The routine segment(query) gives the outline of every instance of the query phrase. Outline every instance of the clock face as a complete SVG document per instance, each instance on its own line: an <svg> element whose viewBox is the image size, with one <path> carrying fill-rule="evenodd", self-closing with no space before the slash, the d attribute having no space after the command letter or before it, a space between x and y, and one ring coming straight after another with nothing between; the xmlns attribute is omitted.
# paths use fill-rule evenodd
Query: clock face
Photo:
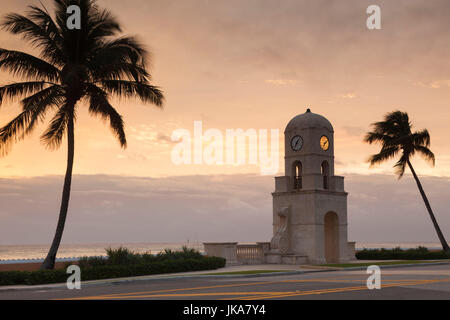
<svg viewBox="0 0 450 320"><path fill-rule="evenodd" d="M292 150L297 151L301 150L301 149L303 145L303 138L299 135L295 135L291 140L291 146Z"/></svg>
<svg viewBox="0 0 450 320"><path fill-rule="evenodd" d="M326 137L325 135L320 138L320 147L325 151L327 151L328 150L330 145L328 137Z"/></svg>

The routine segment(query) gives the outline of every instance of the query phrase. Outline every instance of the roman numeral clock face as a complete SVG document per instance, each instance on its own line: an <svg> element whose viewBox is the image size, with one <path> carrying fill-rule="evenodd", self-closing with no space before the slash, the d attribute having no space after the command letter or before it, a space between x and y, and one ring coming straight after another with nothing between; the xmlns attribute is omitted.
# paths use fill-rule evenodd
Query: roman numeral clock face
<svg viewBox="0 0 450 320"><path fill-rule="evenodd" d="M291 146L292 150L296 151L300 151L303 145L303 138L299 135L295 135L291 140Z"/></svg>

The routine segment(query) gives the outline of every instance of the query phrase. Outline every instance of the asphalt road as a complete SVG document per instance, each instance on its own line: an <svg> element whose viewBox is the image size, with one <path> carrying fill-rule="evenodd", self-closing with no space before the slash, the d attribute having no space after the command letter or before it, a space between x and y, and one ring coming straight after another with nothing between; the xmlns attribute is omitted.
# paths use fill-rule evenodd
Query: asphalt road
<svg viewBox="0 0 450 320"><path fill-rule="evenodd" d="M349 299L353 300L390 299L441 299L450 300L450 265L407 267L387 269L382 269L381 278L381 289L369 290L366 285L368 275L363 271L322 272L281 276L243 278L179 279L145 281L104 285L86 286L79 290L57 289L23 290L11 291L0 291L0 299L85 299L89 300L158 299L167 300L171 299L190 300L267 300L300 299Z"/></svg>

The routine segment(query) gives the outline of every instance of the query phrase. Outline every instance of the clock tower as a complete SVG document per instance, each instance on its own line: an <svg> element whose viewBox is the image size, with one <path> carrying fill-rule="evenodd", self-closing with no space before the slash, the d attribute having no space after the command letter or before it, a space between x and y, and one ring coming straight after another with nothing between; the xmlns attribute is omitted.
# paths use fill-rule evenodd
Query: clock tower
<svg viewBox="0 0 450 320"><path fill-rule="evenodd" d="M347 261L354 258L347 242L347 194L344 190L344 177L334 176L334 132L331 124L324 116L313 113L309 109L304 113L296 116L288 124L285 130L285 176L275 177L275 190L273 194L273 236L270 246L270 250L266 255L266 262L271 263L295 264L312 263L327 263Z"/></svg>

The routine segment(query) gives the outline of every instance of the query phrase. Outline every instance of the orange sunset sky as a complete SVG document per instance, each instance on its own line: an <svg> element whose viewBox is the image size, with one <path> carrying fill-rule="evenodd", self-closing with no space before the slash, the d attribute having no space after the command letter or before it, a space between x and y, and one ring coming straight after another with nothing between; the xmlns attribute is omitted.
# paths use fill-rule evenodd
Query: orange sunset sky
<svg viewBox="0 0 450 320"><path fill-rule="evenodd" d="M259 172L258 166L237 167L196 165L174 166L170 160L170 153L173 147L170 138L173 129L184 128L193 131L193 120L202 120L204 129L253 128L280 128L281 138L284 127L290 119L310 106L313 111L327 117L335 127L337 173L371 174L381 171L391 172L391 162L377 170L368 170L367 156L378 149L363 144L361 140L370 123L380 120L385 113L397 109L407 111L417 128L427 127L431 133L433 150L437 156L436 167L431 168L420 160L414 160L421 174L450 176L450 147L448 143L448 130L450 87L449 41L450 31L446 13L450 6L444 1L434 1L426 5L421 1L378 1L382 14L382 30L368 30L365 25L367 1L250 1L191 0L185 1L99 1L114 13L122 23L125 33L137 35L153 53L153 82L163 88L167 99L164 112L136 101L118 101L114 103L125 117L130 148L123 152L101 120L90 117L82 107L77 124L75 174L114 174L146 176ZM9 156L0 160L0 176L37 176L51 174L63 174L65 167L65 149L55 152L46 151L39 142L39 135L44 130L42 125L31 137L16 145ZM1 47L31 51L27 44L5 32L0 32ZM23 12L28 4L38 1L2 1L2 12ZM18 104L9 104L1 108L0 124L4 124L20 111ZM3 72L0 77L0 84L13 80ZM280 159L285 145L280 143ZM50 7L51 1L43 1Z"/></svg>
<svg viewBox="0 0 450 320"><path fill-rule="evenodd" d="M447 188L450 175L449 119L450 87L450 2L443 0L425 2L417 0L379 1L221 0L104 0L98 2L117 16L126 34L137 35L153 54L152 81L165 91L166 102L163 110L135 101L114 101L114 105L124 116L129 147L122 151L107 126L99 120L88 115L86 108L80 106L76 129L76 148L74 174L163 178L196 175L211 175L260 174L258 166L174 165L171 160L171 151L175 144L170 139L173 130L183 128L193 131L194 120L202 120L204 129L216 128L225 133L225 129L280 129L280 175L284 170L282 163L284 151L283 132L288 120L309 108L329 119L335 128L336 175L386 175L386 181L397 187L392 171L393 161L371 170L366 161L369 155L378 151L378 146L364 145L362 138L373 122L380 121L385 113L398 109L408 113L416 129L427 128L431 135L431 150L437 155L434 169L418 157L412 161L420 175L437 177ZM66 162L66 148L64 144L59 151L49 152L39 143L39 137L45 128L42 124L31 136L15 145L9 155L0 159L0 177L17 181L26 178L64 174ZM35 52L27 43L4 31L0 31L0 47ZM371 3L381 6L381 30L368 30L366 26L366 9ZM23 12L29 4L40 5L36 0L3 0L1 13ZM0 126L4 124L20 111L19 103L7 103L0 108ZM267 189L259 194L264 200L269 232L271 220L270 193L273 187L269 176ZM413 181L407 180L411 197L402 199L406 203L412 199L421 201ZM5 84L16 79L5 73L0 73L0 83ZM40 239L44 242L50 238L53 228L48 227ZM420 207L424 225L430 225L427 213ZM426 239L435 240L431 226ZM50 0L41 0L49 8L53 8ZM236 211L247 207L235 202ZM68 229L68 239L78 240ZM450 219L448 223L442 227L450 233ZM54 196L55 207L60 199ZM19 222L10 222L13 229ZM351 212L353 200L349 198Z"/></svg>

